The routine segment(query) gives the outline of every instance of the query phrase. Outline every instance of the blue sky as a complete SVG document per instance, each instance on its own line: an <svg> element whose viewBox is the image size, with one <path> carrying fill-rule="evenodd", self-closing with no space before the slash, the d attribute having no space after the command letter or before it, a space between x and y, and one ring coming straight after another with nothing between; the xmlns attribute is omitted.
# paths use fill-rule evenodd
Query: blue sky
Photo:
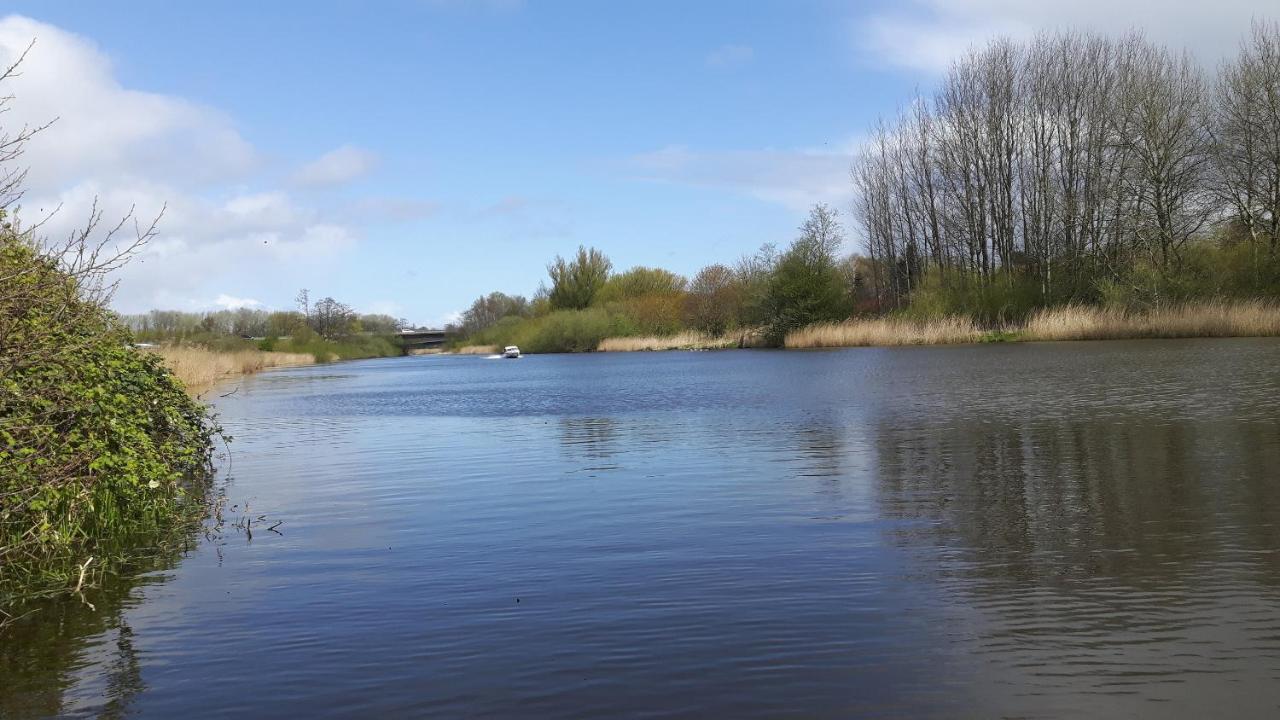
<svg viewBox="0 0 1280 720"><path fill-rule="evenodd" d="M1175 2L1156 18L1140 2L1083 0L1064 8L1001 0L920 0L905 3L769 2L540 2L536 0L407 0L402 2L214 3L10 2L0 28L0 59L9 58L35 36L7 123L60 117L53 129L33 141L24 162L33 167L24 218L62 206L47 228L64 233L82 221L94 196L109 216L168 208L155 243L122 276L116 306L127 313L153 308L202 309L248 304L288 308L299 289L436 326L491 289L530 295L538 286L549 258L584 244L602 248L619 268L657 264L689 275L710 262L730 261L766 242L787 243L812 202L848 207L847 167L866 128L933 83L956 51L998 33L1024 36L1038 29L1067 26L1119 31L1135 26L1212 61L1229 51L1251 16L1274 12L1267 3L1226 0L1209 9Z"/></svg>

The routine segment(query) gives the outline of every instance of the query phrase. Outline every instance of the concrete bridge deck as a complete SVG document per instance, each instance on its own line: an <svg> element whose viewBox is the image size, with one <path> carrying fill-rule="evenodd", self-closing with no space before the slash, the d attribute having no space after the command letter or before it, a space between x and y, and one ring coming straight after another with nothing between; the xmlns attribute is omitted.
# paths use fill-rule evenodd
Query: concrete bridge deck
<svg viewBox="0 0 1280 720"><path fill-rule="evenodd" d="M439 349L443 347L447 339L445 330L426 330L402 331L399 336L406 350Z"/></svg>

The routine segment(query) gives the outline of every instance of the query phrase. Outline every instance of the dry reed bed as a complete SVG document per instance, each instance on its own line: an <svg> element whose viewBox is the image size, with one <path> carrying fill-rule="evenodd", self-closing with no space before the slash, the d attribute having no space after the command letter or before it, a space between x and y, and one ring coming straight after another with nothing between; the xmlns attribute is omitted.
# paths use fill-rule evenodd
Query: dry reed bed
<svg viewBox="0 0 1280 720"><path fill-rule="evenodd" d="M620 352L717 349L744 347L754 345L755 333L750 331L736 335L726 335L718 336L692 331L686 331L670 336L616 337L603 339L596 349L601 352Z"/></svg>
<svg viewBox="0 0 1280 720"><path fill-rule="evenodd" d="M151 350L161 356L168 367L184 384L191 394L201 393L228 377L254 373L268 368L307 365L315 363L315 358L310 354L244 350L229 352L218 352L199 347L179 346L163 346Z"/></svg>
<svg viewBox="0 0 1280 720"><path fill-rule="evenodd" d="M1041 311L1031 318L1022 334L1025 340L1100 340L1111 339L1280 336L1280 306L1262 301L1247 301L1234 303L1216 302L1168 306L1141 313L1083 306L1069 306Z"/></svg>
<svg viewBox="0 0 1280 720"><path fill-rule="evenodd" d="M832 347L885 346L955 344L978 342L983 333L971 319L958 317L948 317L933 320L917 321L898 318L881 318L812 325L789 333L785 339L785 347L794 349Z"/></svg>

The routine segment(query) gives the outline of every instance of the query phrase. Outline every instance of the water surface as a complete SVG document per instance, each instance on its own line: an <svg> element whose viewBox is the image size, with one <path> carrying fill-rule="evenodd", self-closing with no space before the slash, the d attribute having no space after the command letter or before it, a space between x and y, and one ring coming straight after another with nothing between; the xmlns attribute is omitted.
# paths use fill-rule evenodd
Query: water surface
<svg viewBox="0 0 1280 720"><path fill-rule="evenodd" d="M0 641L0 716L593 717L994 717L1275 717L1280 703L1280 341L1196 340L832 351L530 356L515 362L466 357L413 357L274 371L245 380L217 405L234 440L229 495L284 533L230 534L97 594L94 614L76 602L46 608Z"/></svg>

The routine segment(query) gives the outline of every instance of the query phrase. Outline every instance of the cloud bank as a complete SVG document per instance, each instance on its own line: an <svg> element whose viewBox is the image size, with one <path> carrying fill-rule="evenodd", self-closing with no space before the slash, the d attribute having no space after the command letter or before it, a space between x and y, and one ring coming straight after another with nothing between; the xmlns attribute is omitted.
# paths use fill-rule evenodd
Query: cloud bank
<svg viewBox="0 0 1280 720"><path fill-rule="evenodd" d="M30 141L20 162L29 169L20 215L27 224L47 218L43 231L51 238L61 238L85 224L94 203L103 211L103 224L112 224L131 212L145 225L164 211L157 238L122 272L115 306L126 313L158 308L196 309L251 306L258 301L239 297L245 287L304 281L307 270L331 262L358 242L359 229L330 218L284 187L272 187L262 154L238 132L232 119L219 111L179 97L125 88L116 78L110 59L86 38L25 17L10 16L0 20L0 62L9 65L35 40L17 76L8 81L2 93L14 96L2 121L9 131L56 121ZM346 145L295 171L296 178L314 185L345 183L370 171L373 161L371 153Z"/></svg>
<svg viewBox="0 0 1280 720"><path fill-rule="evenodd" d="M858 18L855 33L862 53L869 61L933 73L945 70L953 58L968 47L1001 35L1023 38L1042 30L1077 29L1117 34L1140 28L1149 38L1174 48L1187 50L1211 67L1234 51L1253 18L1276 18L1280 13L1275 3L1258 0L1216 0L1212 2L1151 2L1147 0L1073 0L1069 2L1029 2L1025 0L906 0L886 10Z"/></svg>

